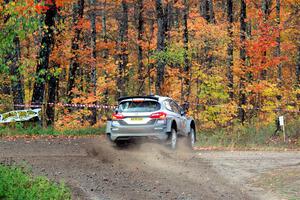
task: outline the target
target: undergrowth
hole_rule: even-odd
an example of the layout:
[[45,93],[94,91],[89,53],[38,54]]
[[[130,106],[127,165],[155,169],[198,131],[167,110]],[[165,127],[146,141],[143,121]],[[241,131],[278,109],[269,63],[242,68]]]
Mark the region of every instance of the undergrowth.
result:
[[96,128],[92,127],[87,128],[73,129],[58,130],[52,127],[43,128],[43,127],[39,125],[35,125],[25,126],[21,123],[16,123],[12,126],[6,126],[8,125],[3,126],[0,126],[0,137],[2,136],[6,136],[27,135],[47,135],[58,136],[62,135],[71,136],[95,135],[97,135],[101,134],[105,132],[105,127]]
[[67,200],[71,198],[70,190],[62,183],[58,184],[50,181],[44,177],[32,177],[29,172],[27,172],[23,169],[18,167],[12,166],[11,167],[0,165],[0,199],[15,200],[19,199],[26,200]]
[[294,148],[300,148],[300,120],[296,120],[290,122],[286,124],[286,132],[287,138],[285,143],[283,140],[283,132],[279,131],[277,135],[273,133],[277,130],[275,124],[261,125],[233,125],[230,127],[222,128],[211,130],[198,130],[198,140],[197,145],[203,147],[207,146],[222,147],[250,148],[263,147],[278,147],[287,148],[285,147]]

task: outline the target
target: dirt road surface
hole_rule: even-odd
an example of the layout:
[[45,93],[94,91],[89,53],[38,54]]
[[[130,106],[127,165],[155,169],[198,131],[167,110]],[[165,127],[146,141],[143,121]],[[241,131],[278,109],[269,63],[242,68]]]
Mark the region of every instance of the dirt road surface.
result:
[[132,145],[124,149],[113,148],[103,137],[84,137],[79,138],[29,139],[18,139],[14,141],[0,140],[0,163],[8,165],[17,164],[25,165],[31,168],[34,175],[44,175],[55,181],[63,181],[71,188],[73,199],[97,199],[125,200],[172,199],[193,200],[203,199],[208,200],[212,199],[229,200],[241,199],[245,200],[252,199],[300,199],[300,152],[227,152],[189,151],[183,147],[174,153],[160,144],[150,143],[145,143],[138,145]]

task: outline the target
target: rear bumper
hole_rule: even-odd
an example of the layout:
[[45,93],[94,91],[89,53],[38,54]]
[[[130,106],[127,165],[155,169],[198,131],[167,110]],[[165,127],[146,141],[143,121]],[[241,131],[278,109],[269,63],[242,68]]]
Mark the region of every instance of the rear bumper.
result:
[[146,125],[140,126],[142,125],[137,126],[129,125],[131,126],[119,125],[113,125],[110,121],[107,125],[107,127],[106,132],[112,142],[118,139],[125,139],[133,137],[149,137],[158,139],[162,140],[166,140],[168,137],[167,130],[167,126],[166,124],[162,124],[156,125],[158,124],[150,125]]

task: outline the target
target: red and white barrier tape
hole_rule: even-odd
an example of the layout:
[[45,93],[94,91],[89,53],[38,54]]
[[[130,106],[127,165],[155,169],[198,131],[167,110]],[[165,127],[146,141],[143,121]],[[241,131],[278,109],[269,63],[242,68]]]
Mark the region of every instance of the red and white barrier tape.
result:
[[[97,108],[110,109],[114,109],[118,106],[107,105],[91,104],[78,104],[60,103],[48,103],[46,104],[50,106],[67,107],[84,108]],[[44,105],[42,104],[15,104],[14,107],[18,107],[35,108],[40,108]]]
[[[193,103],[188,104],[194,106],[204,106],[205,108],[210,107],[214,107],[225,108],[229,106],[227,105],[215,105],[217,104],[209,105]],[[263,112],[269,112],[266,110],[261,109],[263,108],[256,107],[252,107],[250,106],[246,107],[236,106],[232,106],[235,108],[239,109],[243,108],[245,110],[259,110]],[[285,112],[296,113],[300,113],[300,110],[294,110],[286,109],[276,108],[278,109],[273,109],[269,111],[280,112]]]
[[[110,105],[92,104],[85,104],[59,103],[48,103],[46,104],[50,106],[65,107],[84,108],[89,108],[108,109],[115,109],[118,107],[114,105]],[[36,108],[40,108],[44,105],[42,104],[15,104],[14,107]],[[296,113],[300,113],[300,110],[281,109],[274,109],[271,111],[278,112],[283,112]],[[262,108],[245,107],[235,106],[236,109],[242,108],[246,110],[262,110]],[[203,105],[206,107],[217,107],[224,108],[228,106],[224,105]],[[198,104],[192,103],[188,105],[199,106],[201,106],[201,104]]]

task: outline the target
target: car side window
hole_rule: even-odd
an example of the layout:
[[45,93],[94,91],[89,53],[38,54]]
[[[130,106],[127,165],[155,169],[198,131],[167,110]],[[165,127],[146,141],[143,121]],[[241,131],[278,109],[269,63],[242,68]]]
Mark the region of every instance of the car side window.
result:
[[171,101],[170,102],[170,106],[171,104],[172,111],[179,114],[180,112],[179,106],[175,103],[177,102]]
[[184,109],[179,105],[178,104],[178,103],[174,101],[175,104],[177,108],[179,113],[182,113],[180,112]]
[[171,104],[170,106],[170,101],[167,100],[163,102],[167,110],[172,111]]

